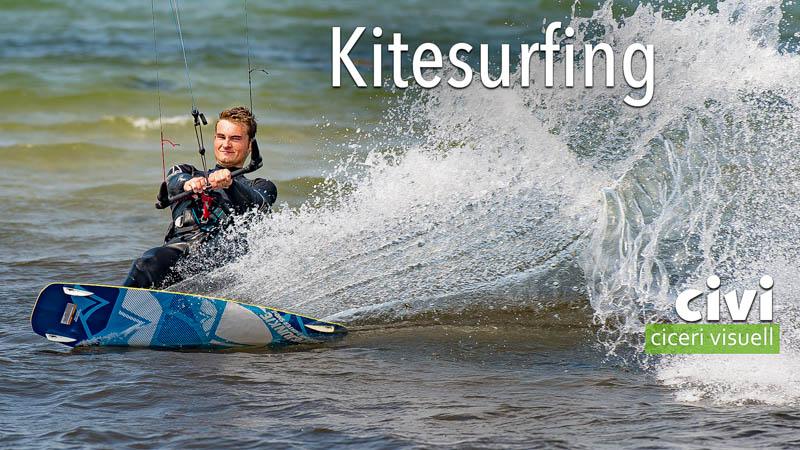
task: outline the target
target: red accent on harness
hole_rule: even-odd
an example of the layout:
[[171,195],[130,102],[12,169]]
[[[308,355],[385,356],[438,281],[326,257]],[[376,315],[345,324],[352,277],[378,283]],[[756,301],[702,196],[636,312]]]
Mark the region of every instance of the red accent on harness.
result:
[[213,199],[212,197],[205,194],[205,192],[201,192],[201,198],[203,206],[203,211],[202,218],[204,221],[209,219],[211,211],[210,210],[210,205]]

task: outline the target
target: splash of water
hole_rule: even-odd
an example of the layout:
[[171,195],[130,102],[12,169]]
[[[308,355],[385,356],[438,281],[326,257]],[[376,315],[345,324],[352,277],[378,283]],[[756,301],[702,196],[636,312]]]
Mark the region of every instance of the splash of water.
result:
[[[456,99],[443,90],[406,105],[403,116],[425,118],[425,140],[397,151],[375,149],[362,160],[341,166],[337,177],[350,187],[315,208],[307,205],[297,210],[284,209],[250,228],[248,235],[250,253],[204,278],[209,284],[222,283],[226,295],[268,303],[273,299],[280,307],[322,316],[336,314],[337,320],[388,320],[440,309],[449,314],[483,301],[490,307],[506,308],[524,305],[534,297],[550,300],[565,289],[573,295],[582,289],[580,272],[575,263],[576,244],[594,219],[597,204],[595,193],[602,178],[570,157],[566,147],[532,119],[524,100],[511,93],[507,99],[498,102],[494,92],[476,88]],[[479,125],[466,125],[475,120],[461,111],[486,111]],[[547,287],[529,280],[546,273]],[[509,125],[508,116],[521,119]],[[530,285],[532,289],[519,289],[520,284]]]
[[[701,7],[674,21],[649,8],[641,7],[621,26],[606,27],[607,35],[624,39],[644,35],[657,44],[660,89],[647,119],[635,122],[627,111],[622,112],[632,142],[600,162],[619,177],[602,191],[603,205],[582,260],[597,322],[602,325],[603,342],[610,354],[632,346],[643,361],[642,330],[647,322],[673,319],[673,304],[678,292],[691,287],[703,289],[704,279],[714,273],[722,278],[726,290],[752,288],[764,273],[776,279],[776,319],[782,326],[782,355],[775,357],[720,356],[715,358],[682,356],[646,361],[666,384],[677,387],[678,399],[738,403],[751,401],[787,403],[800,400],[791,377],[785,376],[784,369],[797,364],[797,282],[791,265],[797,258],[798,211],[791,200],[799,194],[793,151],[800,143],[797,107],[800,91],[785,81],[800,69],[798,55],[781,51],[778,29],[781,19],[781,3],[770,1],[719,3],[717,13]],[[623,131],[619,128],[604,132],[601,141]]]
[[[487,90],[475,83],[468,89],[411,90],[390,112],[376,138],[360,144],[372,149],[364,158],[354,154],[327,180],[327,195],[296,210],[284,209],[247,227],[248,253],[195,282],[211,293],[349,322],[362,320],[387,323],[432,312],[463,313],[466,321],[493,309],[521,308],[588,297],[600,331],[598,337],[610,355],[633,348],[629,363],[644,362],[684,400],[795,402],[800,400],[793,377],[781,375],[781,367],[797,365],[797,280],[791,265],[800,257],[794,238],[800,231],[800,218],[792,200],[800,194],[793,151],[800,145],[799,89],[791,82],[800,71],[800,57],[785,50],[780,37],[781,4],[774,0],[721,2],[716,9],[696,7],[677,15],[654,6],[639,6],[628,18],[614,18],[612,1],[606,3],[590,17],[571,17],[576,42],[599,40],[621,49],[639,41],[656,45],[656,93],[649,107],[628,108],[620,100],[632,90],[623,84],[612,88],[564,88],[564,61],[557,61],[555,89],[542,88],[535,78],[544,73],[543,62],[534,61],[532,88],[520,88],[518,72],[511,89]],[[711,273],[720,276],[728,289],[754,285],[763,273],[775,278],[776,315],[783,328],[780,358],[703,358],[680,357],[646,361],[641,340],[645,322],[672,318],[673,298],[683,289],[700,286]],[[752,376],[733,379],[725,374],[733,367]],[[577,53],[576,80],[582,79],[581,53]]]

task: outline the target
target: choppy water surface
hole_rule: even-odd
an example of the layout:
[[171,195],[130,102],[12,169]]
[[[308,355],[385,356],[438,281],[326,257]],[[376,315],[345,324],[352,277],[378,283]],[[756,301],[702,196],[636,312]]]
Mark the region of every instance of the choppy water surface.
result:
[[[2,3],[5,26],[0,28],[0,154],[1,158],[0,279],[6,295],[6,319],[0,323],[0,437],[4,446],[322,447],[331,445],[509,447],[796,446],[800,398],[796,260],[798,231],[796,150],[800,140],[797,42],[797,5],[775,1],[729,1],[691,7],[681,2],[645,6],[629,2],[579,5],[559,2],[438,3],[262,2],[248,1],[252,61],[270,74],[254,73],[254,99],[265,166],[258,174],[277,182],[281,204],[270,217],[256,217],[236,229],[248,236],[249,252],[227,265],[183,281],[176,289],[252,302],[339,321],[354,330],[344,341],[330,346],[279,351],[197,352],[68,348],[44,341],[30,331],[28,318],[37,292],[51,280],[119,284],[133,258],[162,240],[168,217],[152,208],[161,169],[151,3],[49,2]],[[446,50],[452,43],[539,43],[543,21],[566,20],[577,30],[576,40],[602,40],[621,50],[636,41],[656,47],[656,90],[650,106],[633,110],[621,101],[630,92],[618,66],[616,88],[520,88],[485,90],[477,81],[465,90],[330,89],[330,27],[382,26],[385,34],[401,32],[411,47],[430,40]],[[781,355],[646,358],[640,341],[644,322],[671,318],[676,293],[698,286],[713,272],[728,288],[753,288],[763,273],[775,278],[775,315],[782,328]],[[243,1],[180,3],[196,104],[211,118],[224,107],[248,103]],[[164,132],[181,146],[168,152],[167,163],[197,163],[186,78],[167,1],[155,8]],[[369,62],[372,48],[364,41],[353,57]],[[556,61],[556,86],[563,83],[563,62]],[[534,80],[544,67],[534,63]]]

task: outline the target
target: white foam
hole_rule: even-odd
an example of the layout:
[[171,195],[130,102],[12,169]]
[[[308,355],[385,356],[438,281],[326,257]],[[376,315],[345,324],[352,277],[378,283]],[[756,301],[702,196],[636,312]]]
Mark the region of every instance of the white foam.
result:
[[656,371],[657,378],[666,385],[675,389],[676,400],[683,402],[698,402],[705,401],[717,404],[741,404],[759,403],[775,405],[800,404],[800,354],[793,350],[774,355],[678,355],[668,358],[660,364]]
[[543,63],[534,61],[532,87],[522,89],[517,73],[510,89],[488,90],[475,83],[464,89],[410,90],[403,102],[390,110],[380,129],[347,143],[356,151],[325,181],[330,193],[296,210],[285,208],[247,231],[250,253],[204,278],[218,294],[320,316],[380,315],[389,309],[420,311],[460,311],[477,299],[467,293],[480,292],[506,305],[531,305],[537,297],[560,298],[588,290],[597,320],[611,334],[601,333],[610,353],[622,345],[639,349],[631,364],[645,354],[639,343],[645,324],[657,318],[671,318],[675,295],[687,287],[701,288],[708,275],[717,274],[728,288],[754,287],[765,273],[775,278],[775,314],[783,329],[781,356],[675,357],[662,361],[655,372],[684,402],[707,398],[714,402],[792,402],[796,397],[797,341],[792,335],[800,317],[795,311],[800,285],[792,269],[799,259],[800,214],[793,199],[800,198],[795,156],[800,144],[800,87],[793,81],[800,72],[800,56],[779,51],[780,2],[774,0],[721,2],[716,13],[701,7],[674,21],[652,6],[640,6],[623,24],[612,16],[610,1],[590,18],[572,18],[577,43],[591,37],[623,49],[636,42],[655,45],[656,85],[653,101],[645,108],[630,108],[621,101],[632,90],[621,82],[613,88],[564,88],[563,64],[557,63],[555,89],[542,88]]
[[185,115],[175,116],[164,117],[161,119],[157,118],[139,117],[132,117],[126,116],[122,117],[112,116],[104,116],[102,120],[107,120],[111,121],[118,120],[124,120],[138,130],[146,130],[159,129],[162,123],[170,125],[191,123],[191,118]]

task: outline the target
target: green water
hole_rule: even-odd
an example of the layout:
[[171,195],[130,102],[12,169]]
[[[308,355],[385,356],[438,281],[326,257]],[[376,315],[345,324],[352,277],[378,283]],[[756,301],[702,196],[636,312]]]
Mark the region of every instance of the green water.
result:
[[[675,180],[705,155],[718,155],[722,166],[757,174],[766,160],[787,180],[796,134],[795,54],[798,5],[747,1],[731,20],[683,21],[693,2],[669,2],[628,22],[638,37],[672,59],[673,67],[658,66],[654,105],[638,114],[622,108],[620,92],[584,91],[453,90],[435,95],[375,88],[331,87],[331,27],[382,26],[386,45],[396,31],[412,49],[423,42],[486,44],[542,42],[542,23],[570,19],[572,2],[551,0],[479,2],[247,1],[251,65],[270,73],[253,72],[253,103],[265,166],[254,175],[273,180],[280,191],[274,215],[251,233],[251,253],[235,264],[188,284],[197,291],[343,319],[354,331],[340,345],[296,352],[180,353],[113,349],[70,350],[33,335],[27,319],[37,292],[51,280],[119,284],[134,257],[162,241],[169,215],[152,207],[162,175],[160,133],[181,145],[166,152],[166,164],[200,164],[190,114],[192,99],[168,1],[106,2],[97,0],[0,2],[0,276],[6,314],[0,329],[0,443],[17,447],[245,447],[311,448],[344,445],[377,448],[486,447],[796,447],[797,360],[790,351],[780,360],[745,360],[750,383],[725,378],[736,370],[709,369],[705,359],[675,365],[643,364],[634,347],[607,353],[608,337],[592,315],[607,305],[588,295],[598,278],[628,302],[613,306],[633,322],[641,305],[622,296],[661,274],[621,264],[638,256],[612,254],[639,247],[641,230],[670,219],[657,203],[683,186]],[[249,104],[244,1],[182,1],[179,6],[195,104],[211,121],[225,107]],[[791,224],[775,230],[746,223],[737,229],[714,228],[742,255],[793,255]],[[794,223],[792,182],[771,187],[743,181],[741,189],[723,192],[775,208],[786,224]],[[732,25],[749,6],[783,14],[775,23],[764,20],[765,35],[777,41],[757,46]],[[629,224],[617,241],[608,236],[590,257],[597,218]],[[339,208],[321,209],[337,180],[356,193]],[[737,64],[720,56],[742,50],[762,49],[767,68],[758,59]],[[368,80],[371,49],[366,40],[351,54]],[[668,256],[700,231],[655,241]],[[638,2],[616,1],[611,10],[622,23],[635,12]],[[577,17],[590,17],[600,6],[588,1],[575,7]],[[794,274],[773,269],[777,286],[788,286]],[[665,279],[687,282],[683,271],[669,266]],[[720,208],[749,213],[752,204],[722,203]],[[706,211],[688,210],[693,223],[704,223]],[[678,148],[666,163],[663,140]],[[757,253],[769,235],[776,251]],[[620,210],[603,209],[619,192]],[[396,154],[396,160],[366,159],[371,155]],[[776,304],[793,305],[783,297],[776,286]],[[750,75],[754,88],[735,84]],[[710,371],[719,384],[701,382]],[[679,37],[690,50],[676,50]],[[659,28],[663,16],[676,22]]]

